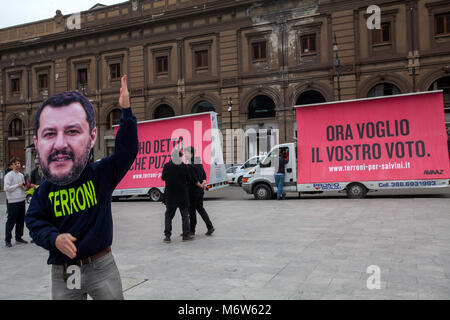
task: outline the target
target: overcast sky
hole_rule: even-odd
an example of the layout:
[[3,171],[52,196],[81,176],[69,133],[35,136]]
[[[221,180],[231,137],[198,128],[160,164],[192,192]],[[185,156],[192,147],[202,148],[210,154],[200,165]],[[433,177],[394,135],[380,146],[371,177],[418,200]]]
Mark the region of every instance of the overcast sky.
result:
[[56,10],[60,9],[63,15],[75,13],[87,10],[89,9],[98,3],[109,5],[125,2],[127,0],[0,0],[0,28],[4,28],[12,26],[31,22],[51,18],[55,16]]

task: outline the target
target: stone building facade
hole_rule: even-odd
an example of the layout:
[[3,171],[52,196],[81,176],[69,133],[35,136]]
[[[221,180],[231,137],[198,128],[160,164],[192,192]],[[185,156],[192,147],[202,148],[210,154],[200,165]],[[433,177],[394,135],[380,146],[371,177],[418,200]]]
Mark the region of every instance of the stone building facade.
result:
[[[264,129],[282,142],[293,141],[296,133],[294,105],[392,94],[443,89],[446,108],[446,121],[450,124],[450,2],[439,0],[378,0],[376,4],[381,10],[381,30],[369,30],[367,9],[375,1],[357,0],[242,0],[230,1],[208,0],[131,0],[118,5],[106,6],[98,5],[83,13],[63,15],[59,10],[54,18],[0,30],[0,168],[4,168],[9,158],[14,155],[24,156],[24,149],[33,143],[35,113],[44,99],[62,91],[79,90],[89,98],[95,107],[99,132],[93,158],[98,159],[112,152],[114,141],[112,125],[118,122],[120,110],[117,102],[121,75],[128,74],[132,105],[138,121],[212,110],[218,112],[219,128]],[[245,148],[247,155],[260,152],[259,147],[249,141],[233,144],[233,148]],[[224,153],[230,154],[230,140],[224,137]],[[339,58],[339,67],[335,66],[336,53]],[[230,98],[232,105],[231,118],[229,112]],[[336,40],[338,52],[332,49]]]

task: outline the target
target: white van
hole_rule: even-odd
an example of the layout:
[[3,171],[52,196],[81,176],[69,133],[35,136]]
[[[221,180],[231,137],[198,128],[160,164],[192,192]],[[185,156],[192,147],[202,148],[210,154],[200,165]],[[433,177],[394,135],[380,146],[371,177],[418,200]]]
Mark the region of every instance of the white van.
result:
[[235,170],[234,176],[232,179],[231,183],[237,183],[240,187],[242,184],[242,180],[245,174],[253,168],[258,165],[261,160],[266,156],[263,155],[259,155],[250,158],[242,165]]
[[296,107],[298,138],[297,143],[285,143],[274,147],[258,166],[246,173],[242,185],[243,189],[257,199],[271,199],[276,193],[275,175],[278,165],[280,151],[287,155],[287,162],[283,192],[310,193],[329,191],[345,191],[350,199],[364,198],[368,192],[386,189],[441,188],[449,186],[450,172],[449,152],[447,142],[442,91],[428,92],[332,102]]

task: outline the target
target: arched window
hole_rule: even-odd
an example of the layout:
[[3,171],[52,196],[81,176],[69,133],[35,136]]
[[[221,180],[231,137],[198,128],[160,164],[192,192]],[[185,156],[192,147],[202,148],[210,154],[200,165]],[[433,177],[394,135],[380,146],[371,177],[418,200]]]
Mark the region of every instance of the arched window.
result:
[[120,123],[120,119],[122,112],[120,109],[114,109],[109,113],[108,118],[109,129],[113,129],[114,124],[115,125],[117,125]]
[[275,109],[276,107],[274,101],[270,98],[264,95],[259,95],[252,99],[249,105],[249,110],[248,119],[257,118],[275,117],[276,114]]
[[296,105],[305,105],[310,104],[321,103],[326,102],[326,100],[322,94],[320,92],[312,90],[310,90],[302,93],[298,98],[296,102]]
[[23,123],[21,119],[16,118],[10,123],[9,128],[9,137],[21,137],[24,135],[23,132]]
[[206,112],[215,111],[213,104],[207,101],[200,101],[195,104],[192,110],[192,113],[199,113]]
[[396,95],[401,93],[399,88],[391,83],[384,82],[386,83],[381,83],[375,86],[369,91],[368,96],[369,97],[375,97],[392,95]]
[[444,101],[445,109],[450,108],[450,76],[446,76],[448,77],[444,77],[440,78],[433,83],[428,89],[429,90],[443,90]]
[[164,118],[171,117],[175,116],[174,110],[169,105],[165,104],[161,105],[160,105],[155,109],[154,114],[154,119],[160,119]]
[[427,89],[430,90],[443,90],[443,94],[445,114],[445,122],[447,130],[447,131],[450,135],[450,76],[446,76],[438,79]]

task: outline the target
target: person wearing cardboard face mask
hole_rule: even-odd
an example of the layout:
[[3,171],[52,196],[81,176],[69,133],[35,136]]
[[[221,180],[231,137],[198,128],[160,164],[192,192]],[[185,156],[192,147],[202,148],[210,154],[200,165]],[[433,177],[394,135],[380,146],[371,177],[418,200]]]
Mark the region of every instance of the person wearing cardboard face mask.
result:
[[[111,200],[112,192],[134,162],[138,151],[137,121],[131,110],[127,85],[127,76],[123,76],[119,101],[122,111],[119,129],[116,137],[114,154],[94,163],[88,163],[90,151],[94,146],[97,135],[94,110],[90,102],[79,92],[68,92],[56,95],[42,104],[36,115],[34,140],[41,168],[46,179],[35,192],[25,218],[26,224],[35,243],[49,251],[49,257],[47,263],[52,265],[52,299],[87,299],[88,294],[94,299],[123,299],[121,279],[111,251],[113,228],[111,210]],[[78,266],[81,272],[82,288],[68,289],[67,280],[70,275],[66,270],[73,266]]]

